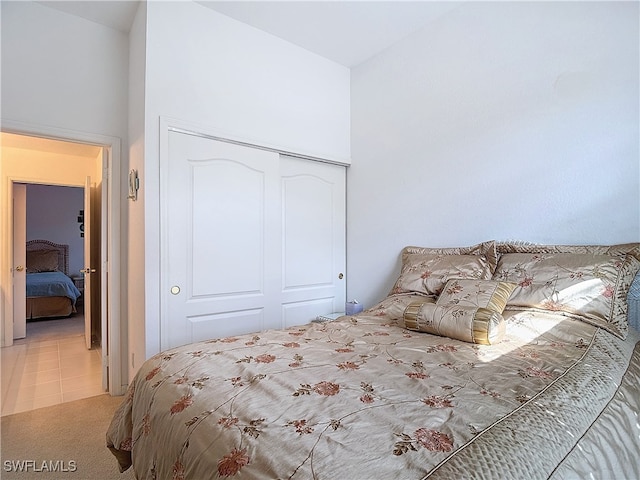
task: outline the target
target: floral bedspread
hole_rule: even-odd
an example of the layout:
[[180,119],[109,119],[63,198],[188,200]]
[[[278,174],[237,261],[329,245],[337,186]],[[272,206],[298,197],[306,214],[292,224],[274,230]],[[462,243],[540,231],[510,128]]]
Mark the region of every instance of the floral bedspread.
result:
[[[540,478],[571,470],[584,461],[578,459],[576,443],[595,436],[596,418],[604,418],[615,400],[617,409],[637,411],[638,405],[623,405],[634,395],[639,398],[640,353],[633,333],[625,342],[584,322],[550,314],[520,312],[507,314],[507,338],[499,345],[483,346],[403,329],[401,312],[414,296],[394,294],[370,310],[334,321],[190,344],[161,353],[146,362],[136,376],[107,433],[107,444],[125,470],[132,463],[137,479],[204,479],[208,478],[301,479]],[[620,394],[620,385],[626,381],[629,392]],[[633,382],[626,378],[634,361]]]

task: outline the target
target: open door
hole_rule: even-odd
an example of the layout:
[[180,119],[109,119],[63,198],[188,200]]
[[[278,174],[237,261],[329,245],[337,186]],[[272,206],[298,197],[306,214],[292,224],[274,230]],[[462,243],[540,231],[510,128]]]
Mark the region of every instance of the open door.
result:
[[13,339],[26,338],[26,222],[26,184],[12,183],[12,190],[13,240],[13,261],[12,265],[13,281]]
[[108,164],[108,154],[107,149],[102,148],[102,158],[103,172],[97,193],[99,200],[100,210],[96,212],[100,220],[100,251],[97,257],[99,261],[100,267],[99,275],[100,281],[100,323],[101,333],[100,337],[102,361],[102,386],[104,391],[109,391],[110,387],[109,356],[109,351],[111,347],[109,344],[109,315],[107,298],[108,272],[108,253],[109,251],[107,239],[109,230],[108,225],[108,216],[106,207],[109,203],[108,193],[109,189],[109,176],[106,167]]
[[91,349],[92,341],[92,325],[91,321],[92,303],[92,275],[96,270],[91,267],[91,210],[92,186],[91,181],[91,177],[87,175],[84,192],[84,262],[85,268],[81,271],[84,275],[84,307],[85,329],[85,341],[87,349]]

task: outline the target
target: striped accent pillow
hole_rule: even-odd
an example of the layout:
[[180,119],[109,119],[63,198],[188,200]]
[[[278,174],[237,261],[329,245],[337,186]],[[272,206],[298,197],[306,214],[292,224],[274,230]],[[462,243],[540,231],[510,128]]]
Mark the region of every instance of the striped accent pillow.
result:
[[407,329],[440,335],[468,342],[488,345],[500,342],[505,335],[505,324],[502,314],[508,299],[517,285],[511,283],[487,280],[457,279],[450,279],[445,286],[435,304],[419,300],[408,305],[404,312],[404,322]]

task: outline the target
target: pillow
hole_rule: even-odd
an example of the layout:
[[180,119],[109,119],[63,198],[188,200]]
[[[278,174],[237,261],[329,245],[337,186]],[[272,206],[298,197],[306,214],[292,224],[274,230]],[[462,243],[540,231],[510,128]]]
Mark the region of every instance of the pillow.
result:
[[430,254],[453,255],[477,255],[486,257],[486,258],[493,272],[497,266],[498,260],[498,255],[495,241],[487,241],[479,244],[467,247],[458,247],[438,248],[422,247],[408,246],[404,248],[402,252],[404,262],[404,254]]
[[489,279],[496,267],[498,259],[494,240],[467,247],[435,248],[408,246],[402,250],[402,264],[400,276],[389,294],[416,293],[434,296],[438,296],[449,277],[466,278]]
[[390,293],[390,294],[413,293],[418,293],[430,296],[438,296],[447,282],[450,278],[491,279],[493,271],[486,257],[479,255],[457,255],[414,253],[404,253],[401,273]]
[[532,309],[556,311],[566,315],[576,317],[609,331],[622,339],[626,338],[628,327],[628,318],[627,295],[632,282],[640,267],[640,261],[631,254],[621,256],[599,253],[509,253],[501,256],[498,266],[493,278],[499,280],[512,282],[518,285],[511,296],[506,306],[506,310],[521,310]]
[[629,254],[640,260],[640,243],[632,243],[612,245],[547,245],[513,241],[507,242],[498,242],[494,245],[499,255],[510,253],[562,253],[597,254],[619,256],[624,256]]
[[633,327],[638,331],[640,331],[640,273],[638,273],[634,279],[627,294],[628,312],[628,324]]
[[405,309],[404,316],[405,328],[411,330],[443,336],[471,343],[475,343],[488,345],[500,342],[505,335],[505,323],[501,314],[485,308],[457,307],[453,310],[432,303],[413,302]]
[[54,272],[58,270],[58,252],[53,250],[36,250],[32,251],[27,251],[26,255],[27,273]]
[[447,283],[442,293],[435,304],[423,301],[415,301],[408,305],[404,313],[405,328],[409,329],[448,337],[467,342],[487,345],[499,343],[505,335],[505,323],[501,314],[510,295],[517,285],[505,282],[481,280],[451,279]]
[[448,306],[483,307],[501,314],[505,307],[510,296],[516,287],[517,284],[492,280],[481,280],[451,279],[447,283],[442,293],[438,298],[436,304],[443,306]]

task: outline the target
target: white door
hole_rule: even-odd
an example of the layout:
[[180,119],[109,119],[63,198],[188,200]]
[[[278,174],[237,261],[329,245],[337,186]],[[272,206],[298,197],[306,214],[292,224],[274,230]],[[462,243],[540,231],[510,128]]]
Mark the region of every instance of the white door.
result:
[[280,295],[281,261],[280,238],[281,225],[279,181],[279,155],[271,152],[176,132],[169,132],[168,159],[162,180],[167,189],[163,199],[162,256],[164,263],[161,272],[161,297],[163,314],[161,321],[161,345],[163,349],[203,339],[220,337],[280,326]]
[[345,269],[345,214],[345,167],[283,156],[281,160],[283,277],[282,282],[282,315],[284,326],[304,324],[315,319],[317,315],[344,311],[346,291],[344,275]]
[[12,189],[13,205],[12,209],[13,219],[13,262],[12,266],[13,276],[13,339],[17,339],[26,337],[26,184],[12,183]]
[[92,333],[91,315],[92,307],[91,296],[92,288],[92,275],[96,270],[92,268],[91,259],[92,261],[91,252],[91,204],[92,190],[91,177],[87,175],[84,191],[84,268],[82,271],[84,274],[84,291],[83,295],[84,301],[85,337],[86,348],[91,349],[92,339],[91,341]]
[[[108,245],[108,208],[109,202],[108,193],[109,189],[108,154],[107,149],[102,148],[102,164],[103,172],[100,183],[99,191],[95,201],[100,207],[94,211],[99,212],[98,216],[100,220],[100,248],[97,256],[100,267],[99,271],[100,285],[100,316],[102,368],[102,387],[104,391],[109,391],[110,386],[109,377],[109,352],[111,347],[108,342],[109,328],[108,304],[109,304],[107,293],[108,277],[108,263],[107,259]],[[95,239],[96,235],[94,231],[93,238]],[[114,358],[118,357],[117,353]],[[95,221],[95,225],[99,224]]]

